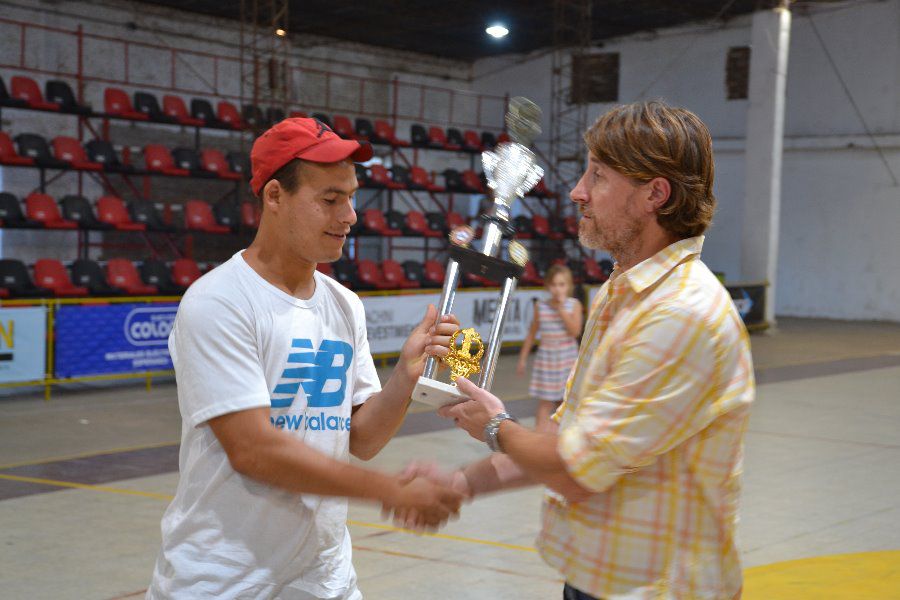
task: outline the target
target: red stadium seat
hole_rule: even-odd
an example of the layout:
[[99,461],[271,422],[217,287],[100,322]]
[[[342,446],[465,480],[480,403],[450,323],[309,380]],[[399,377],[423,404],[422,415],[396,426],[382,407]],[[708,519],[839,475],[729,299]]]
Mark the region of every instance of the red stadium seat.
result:
[[439,287],[443,286],[444,280],[446,275],[444,265],[437,261],[433,260],[426,260],[424,263],[424,282],[430,285],[430,286]]
[[463,132],[464,146],[463,144],[464,149],[475,152],[479,152],[483,150],[483,148],[479,134],[472,130],[467,130]]
[[411,183],[410,188],[419,189],[435,192],[443,192],[445,188],[435,184],[432,178],[424,168],[417,166],[413,166],[410,171],[410,179]]
[[363,212],[362,226],[364,232],[373,235],[379,235],[391,237],[403,235],[399,229],[393,229],[388,226],[383,213],[377,209],[368,209]]
[[359,282],[364,287],[372,289],[391,289],[392,287],[384,278],[384,276],[378,264],[371,260],[366,259],[362,259],[357,262]]
[[96,210],[98,218],[101,222],[111,225],[119,230],[128,231],[146,231],[146,223],[137,223],[132,220],[122,200],[115,196],[103,196],[97,200]]
[[466,225],[467,223],[463,216],[458,213],[452,211],[447,213],[446,218],[446,223],[447,227],[451,230],[459,226]]
[[227,233],[231,231],[230,227],[216,223],[211,206],[207,203],[201,200],[188,200],[184,206],[185,224],[187,229],[212,233]]
[[505,132],[501,132],[497,137],[497,144],[512,142],[510,136]]
[[220,178],[232,180],[240,180],[243,176],[239,173],[232,171],[227,160],[220,150],[207,148],[201,151],[201,165],[204,170],[209,172],[216,173]]
[[372,141],[379,143],[386,143],[395,146],[406,147],[410,146],[410,142],[397,138],[394,128],[384,120],[376,120],[374,123],[375,132]]
[[356,139],[357,137],[352,123],[349,118],[343,115],[334,115],[333,118],[332,128],[334,132],[341,137],[347,139]]
[[52,290],[55,296],[60,297],[85,296],[90,292],[87,287],[73,285],[65,268],[58,260],[52,259],[40,259],[35,262],[34,269],[34,279],[36,285]]
[[73,168],[81,170],[100,171],[104,170],[104,165],[98,162],[90,161],[84,149],[81,145],[79,141],[74,138],[65,136],[58,136],[51,141],[55,158],[69,162]]
[[446,134],[442,128],[436,126],[432,126],[428,128],[429,146],[436,148],[448,149],[448,144]]
[[165,95],[163,98],[163,112],[167,115],[176,119],[180,124],[192,126],[201,126],[205,124],[204,120],[197,118],[191,116],[183,99],[177,96],[171,95]]
[[479,175],[474,171],[468,168],[461,173],[463,185],[470,191],[474,193],[484,193],[485,189],[484,185]]
[[59,208],[53,198],[46,194],[36,192],[31,194],[25,199],[26,215],[29,219],[42,223],[44,227],[54,229],[77,229],[78,225],[76,222],[62,218]]
[[31,166],[35,164],[35,160],[30,157],[22,156],[17,153],[12,141],[5,132],[0,131],[0,164],[15,166]]
[[308,118],[308,114],[306,112],[302,111],[291,111],[289,116],[291,117],[289,118]]
[[317,263],[316,270],[325,275],[334,278],[334,272],[331,263]]
[[524,271],[520,279],[521,283],[524,285],[533,286],[539,286],[543,285],[543,281],[536,269],[533,262],[529,261],[524,267]]
[[405,222],[406,226],[414,235],[418,235],[426,237],[443,237],[444,233],[441,231],[431,229],[423,213],[416,211],[409,211],[405,217]]
[[233,128],[239,130],[247,128],[247,124],[243,120],[236,106],[226,101],[220,101],[217,105],[217,116],[219,120],[227,124]]
[[585,257],[583,262],[584,268],[584,274],[586,281],[595,283],[607,281],[608,277],[596,260],[590,257]]
[[390,189],[406,189],[403,184],[393,181],[389,171],[382,165],[378,164],[374,164],[369,167],[369,185],[376,187],[382,187]]
[[536,214],[532,216],[532,230],[535,236],[539,238],[550,238],[550,227],[548,219],[541,215]]
[[149,120],[149,115],[145,113],[135,110],[127,93],[122,90],[117,88],[109,87],[104,91],[104,104],[105,112],[111,115],[133,120],[140,120],[144,121]]
[[11,93],[12,97],[24,101],[32,108],[41,110],[56,111],[60,111],[60,105],[56,103],[45,101],[39,87],[35,81],[25,76],[13,76],[11,80]]
[[156,286],[145,284],[141,281],[138,271],[134,264],[128,259],[117,258],[108,260],[106,267],[106,276],[109,284],[113,287],[123,291],[127,294],[132,295],[150,295],[157,294],[158,290]]
[[258,229],[261,217],[261,209],[257,202],[243,202],[240,207],[241,223],[243,227],[251,229]]
[[194,260],[187,258],[181,258],[174,261],[172,268],[172,279],[175,284],[185,288],[189,287],[192,283],[201,277],[201,273],[198,265]]
[[419,282],[412,281],[407,278],[402,266],[397,261],[391,260],[383,260],[381,264],[381,269],[383,274],[384,280],[389,287],[393,289],[410,289],[420,287]]
[[176,167],[172,156],[169,150],[165,146],[158,144],[148,144],[144,149],[144,154],[146,170],[176,176],[187,176],[191,174],[189,170]]

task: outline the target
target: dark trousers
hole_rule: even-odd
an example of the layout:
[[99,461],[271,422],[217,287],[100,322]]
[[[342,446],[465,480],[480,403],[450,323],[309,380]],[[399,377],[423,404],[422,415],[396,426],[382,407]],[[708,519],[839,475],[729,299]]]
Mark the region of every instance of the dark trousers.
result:
[[566,583],[563,592],[563,600],[603,600],[592,596],[580,591]]

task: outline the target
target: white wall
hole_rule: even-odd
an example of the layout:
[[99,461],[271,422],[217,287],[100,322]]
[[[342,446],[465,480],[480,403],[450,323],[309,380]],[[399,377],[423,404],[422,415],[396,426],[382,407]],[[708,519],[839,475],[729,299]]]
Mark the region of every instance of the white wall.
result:
[[[776,311],[781,315],[900,321],[900,236],[893,231],[900,225],[900,186],[892,179],[833,70],[805,14],[795,13],[789,57],[782,192],[781,236]],[[730,281],[740,280],[740,243],[744,177],[743,139],[746,131],[747,101],[725,100],[725,60],[728,47],[750,44],[750,17],[741,17],[721,26],[693,26],[618,39],[605,44],[601,51],[620,51],[620,102],[657,98],[694,110],[708,125],[714,137],[716,156],[716,192],[720,208],[708,236],[703,258],[714,269],[724,271]],[[897,99],[900,95],[900,1],[890,0],[817,7],[810,13],[826,45],[896,177],[900,180],[900,118]],[[499,57],[475,63],[475,90],[502,88],[533,98],[548,111],[550,106],[550,58],[546,57]],[[591,119],[608,109],[611,104],[591,105]],[[482,75],[502,68],[501,73]]]

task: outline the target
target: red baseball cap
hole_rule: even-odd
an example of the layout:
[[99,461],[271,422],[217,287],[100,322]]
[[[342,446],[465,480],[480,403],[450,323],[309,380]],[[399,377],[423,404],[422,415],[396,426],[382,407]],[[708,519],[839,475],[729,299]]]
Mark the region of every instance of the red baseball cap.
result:
[[373,150],[370,144],[340,138],[329,126],[316,119],[310,118],[288,118],[273,126],[256,139],[251,150],[251,162],[252,178],[250,183],[253,194],[258,195],[266,182],[282,167],[295,158],[321,163],[329,163],[338,162],[349,158],[356,162],[365,162],[373,156]]

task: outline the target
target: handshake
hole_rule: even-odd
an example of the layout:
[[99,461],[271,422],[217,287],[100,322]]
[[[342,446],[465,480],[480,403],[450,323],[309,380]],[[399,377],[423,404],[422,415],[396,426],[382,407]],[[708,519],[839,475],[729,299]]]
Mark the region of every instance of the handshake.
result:
[[392,517],[397,526],[419,531],[433,531],[444,524],[452,517],[457,517],[463,501],[471,498],[472,494],[465,476],[461,470],[449,473],[442,471],[435,463],[413,462],[396,478],[394,488],[382,501],[382,514],[384,518]]

